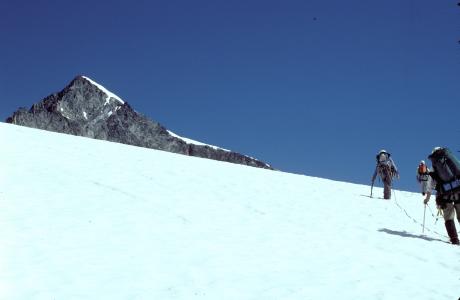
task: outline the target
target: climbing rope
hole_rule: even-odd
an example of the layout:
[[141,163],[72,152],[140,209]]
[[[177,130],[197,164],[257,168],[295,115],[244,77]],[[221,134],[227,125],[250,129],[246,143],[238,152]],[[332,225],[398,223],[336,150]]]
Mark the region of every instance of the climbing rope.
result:
[[[400,209],[400,210],[404,212],[408,218],[412,220],[414,223],[418,224],[423,227],[423,225],[409,214],[406,209],[403,208],[398,202],[396,196],[396,192],[393,188],[394,202]],[[425,226],[425,230],[432,233],[444,238],[448,238],[446,239],[450,238],[438,232],[430,229]],[[433,212],[428,204],[426,204],[428,207],[433,217],[436,219],[435,224],[440,217],[439,216],[443,217],[442,216],[442,210],[440,215],[439,210],[438,212],[438,217],[435,217],[433,213]]]
[[436,217],[434,214],[430,206],[428,205],[427,205],[433,218],[437,219],[435,221],[435,225],[439,219],[442,218],[443,218],[443,213],[442,209],[438,208],[437,207],[438,213],[437,211]]

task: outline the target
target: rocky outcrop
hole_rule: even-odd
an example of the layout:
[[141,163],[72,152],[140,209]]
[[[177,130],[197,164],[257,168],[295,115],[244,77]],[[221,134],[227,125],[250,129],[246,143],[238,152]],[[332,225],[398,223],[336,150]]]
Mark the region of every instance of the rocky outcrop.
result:
[[199,143],[193,143],[174,134],[158,123],[133,110],[129,104],[94,81],[84,76],[78,76],[60,92],[47,97],[29,109],[21,108],[5,121],[9,123],[57,132],[127,144],[205,158],[263,168],[272,169],[270,165],[250,157],[241,154],[216,147]]

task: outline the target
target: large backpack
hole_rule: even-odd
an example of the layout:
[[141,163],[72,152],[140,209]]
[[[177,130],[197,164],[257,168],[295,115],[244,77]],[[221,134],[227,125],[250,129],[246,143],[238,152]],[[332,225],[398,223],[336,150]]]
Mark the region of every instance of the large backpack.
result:
[[[394,176],[396,172],[394,167],[390,159],[391,154],[386,152],[380,152],[376,157],[377,164],[379,173],[382,178],[386,178],[390,180]],[[386,155],[386,159],[382,160],[381,161],[380,156],[382,153]]]
[[427,157],[431,160],[434,173],[436,174],[435,178],[440,185],[441,191],[443,193],[450,192],[454,192],[460,189],[460,161],[452,154],[448,148],[437,148]]

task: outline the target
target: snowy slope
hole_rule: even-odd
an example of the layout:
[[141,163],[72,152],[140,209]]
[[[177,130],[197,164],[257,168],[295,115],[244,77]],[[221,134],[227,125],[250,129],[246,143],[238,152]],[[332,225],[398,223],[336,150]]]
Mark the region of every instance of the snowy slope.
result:
[[[0,123],[0,140],[2,144],[0,156],[0,299],[67,299],[390,299],[458,299],[460,295],[460,247],[447,244],[442,220],[436,222],[428,209],[426,236],[422,236],[423,205],[421,195],[397,191],[395,200],[388,201],[367,197],[370,187],[272,171],[73,136],[59,134]],[[374,194],[382,195],[381,189],[374,189]]]

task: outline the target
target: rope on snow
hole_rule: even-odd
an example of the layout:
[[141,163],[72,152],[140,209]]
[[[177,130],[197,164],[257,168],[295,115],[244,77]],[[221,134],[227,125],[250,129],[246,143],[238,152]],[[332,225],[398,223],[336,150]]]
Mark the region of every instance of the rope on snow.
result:
[[[396,196],[396,192],[397,191],[393,190],[394,198],[394,202],[400,209],[400,210],[404,212],[408,218],[412,220],[414,223],[418,224],[423,227],[423,225],[414,218],[411,216],[409,214],[406,209],[403,208],[398,202]],[[425,226],[425,230],[429,232],[433,233],[441,237],[445,238],[449,239],[447,238],[450,238],[445,235],[439,233],[439,232],[430,229]],[[428,204],[426,204],[428,207],[433,217],[436,219],[435,223],[435,225],[439,217],[435,217],[431,208]]]

